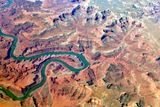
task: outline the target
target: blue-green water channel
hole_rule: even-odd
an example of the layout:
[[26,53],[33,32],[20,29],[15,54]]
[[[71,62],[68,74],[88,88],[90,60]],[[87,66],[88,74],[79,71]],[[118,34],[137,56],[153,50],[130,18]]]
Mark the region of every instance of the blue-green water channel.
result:
[[9,38],[13,39],[12,45],[11,46],[8,51],[8,55],[7,58],[13,58],[13,59],[18,61],[27,60],[31,60],[42,57],[42,56],[55,55],[69,55],[76,56],[81,62],[82,64],[83,62],[82,67],[78,68],[75,68],[63,61],[57,58],[53,59],[49,59],[44,62],[41,70],[41,75],[42,79],[41,82],[40,82],[36,85],[27,89],[25,93],[24,92],[23,96],[16,96],[14,93],[7,89],[1,86],[0,85],[0,90],[6,94],[8,96],[14,100],[24,100],[30,96],[32,92],[36,90],[42,86],[43,86],[43,85],[46,81],[46,76],[45,72],[48,65],[52,62],[56,62],[61,64],[65,67],[69,69],[69,70],[73,72],[78,73],[82,70],[86,68],[90,65],[88,61],[86,59],[82,54],[80,54],[73,52],[48,52],[41,54],[36,55],[28,57],[24,56],[18,56],[18,57],[14,55],[14,52],[16,48],[18,40],[19,39],[15,36],[3,33],[1,29],[0,30],[0,36]]

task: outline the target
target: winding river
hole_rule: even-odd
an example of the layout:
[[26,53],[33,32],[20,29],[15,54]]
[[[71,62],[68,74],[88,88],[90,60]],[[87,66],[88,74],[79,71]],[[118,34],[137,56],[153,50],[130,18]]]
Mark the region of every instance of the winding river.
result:
[[51,59],[46,60],[43,64],[42,68],[41,69],[41,76],[42,80],[37,84],[27,89],[23,95],[21,96],[16,96],[14,93],[7,89],[1,86],[0,85],[0,90],[8,96],[14,100],[24,100],[32,95],[31,94],[31,93],[41,87],[46,81],[46,76],[45,72],[47,68],[48,65],[53,62],[56,62],[61,64],[68,69],[73,72],[78,73],[82,70],[83,70],[89,66],[90,65],[88,61],[86,59],[82,54],[80,54],[73,52],[48,52],[32,56],[28,57],[24,56],[18,56],[18,57],[14,55],[14,52],[16,48],[18,40],[19,39],[15,36],[3,33],[1,29],[0,30],[0,36],[9,38],[13,39],[12,44],[9,49],[8,51],[8,55],[7,58],[11,58],[18,61],[22,61],[31,60],[45,56],[60,55],[71,55],[76,57],[81,61],[82,65],[83,66],[79,68],[75,68],[63,61],[57,58]]

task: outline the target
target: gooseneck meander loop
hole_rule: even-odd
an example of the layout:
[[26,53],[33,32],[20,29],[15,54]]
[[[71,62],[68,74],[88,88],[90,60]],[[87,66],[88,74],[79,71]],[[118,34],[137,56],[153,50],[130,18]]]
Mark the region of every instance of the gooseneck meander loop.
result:
[[12,44],[9,49],[8,52],[7,58],[11,58],[17,61],[22,61],[31,60],[45,56],[52,55],[71,55],[75,56],[81,61],[82,65],[83,66],[79,68],[75,68],[63,61],[57,58],[45,60],[45,61],[42,66],[41,72],[41,76],[42,80],[37,84],[27,89],[22,96],[16,96],[14,93],[7,89],[2,86],[0,86],[0,90],[8,96],[14,100],[24,100],[29,97],[30,97],[32,92],[41,87],[46,81],[46,76],[45,71],[48,65],[52,62],[56,62],[61,64],[68,69],[73,72],[78,73],[82,70],[83,70],[89,66],[90,65],[88,61],[86,59],[82,54],[80,54],[73,52],[48,52],[32,56],[28,57],[24,56],[15,56],[14,53],[15,50],[17,45],[18,39],[17,37],[12,35],[3,33],[1,29],[0,30],[0,36],[9,38],[13,39]]

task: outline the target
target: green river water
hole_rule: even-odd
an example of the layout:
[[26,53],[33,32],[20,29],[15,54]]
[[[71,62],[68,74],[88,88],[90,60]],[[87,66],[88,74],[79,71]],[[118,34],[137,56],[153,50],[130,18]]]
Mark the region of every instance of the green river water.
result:
[[45,71],[48,65],[52,62],[56,62],[61,64],[68,69],[73,72],[78,73],[82,70],[86,68],[90,65],[88,61],[86,59],[82,54],[80,54],[73,52],[48,52],[32,56],[28,57],[24,56],[18,56],[18,57],[14,55],[14,52],[16,48],[18,40],[19,39],[15,36],[3,33],[1,29],[0,30],[0,36],[9,38],[13,39],[12,44],[8,51],[8,56],[6,57],[11,58],[15,60],[20,61],[30,60],[42,57],[42,56],[55,55],[70,55],[75,56],[81,61],[82,65],[83,66],[79,68],[75,68],[63,61],[57,58],[53,59],[49,59],[44,62],[41,70],[41,76],[42,80],[39,83],[32,87],[28,88],[22,96],[16,96],[14,93],[7,89],[1,86],[0,85],[0,90],[8,96],[14,100],[24,100],[29,97],[30,97],[32,92],[41,87],[46,81],[46,76]]

